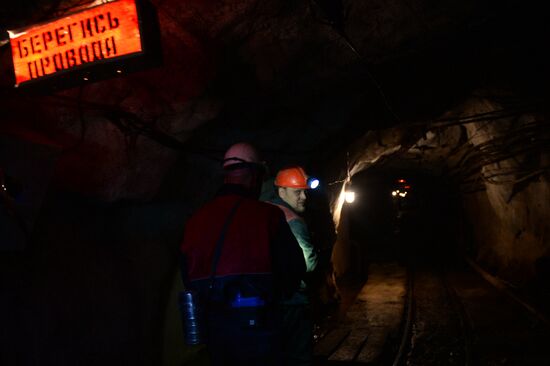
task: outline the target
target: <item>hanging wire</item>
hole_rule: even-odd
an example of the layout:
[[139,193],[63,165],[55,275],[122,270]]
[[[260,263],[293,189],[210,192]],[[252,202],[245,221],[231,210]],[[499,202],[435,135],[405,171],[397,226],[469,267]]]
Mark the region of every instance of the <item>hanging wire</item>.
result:
[[388,111],[395,121],[399,123],[401,120],[392,107],[379,81],[374,76],[370,70],[370,65],[365,57],[357,49],[345,30],[345,15],[339,13],[344,11],[341,2],[335,1],[332,5],[329,1],[323,3],[318,0],[313,0],[325,13],[326,20],[319,20],[319,22],[330,27],[344,42],[346,45],[352,52],[362,63],[365,71],[372,84],[375,86],[382,100],[387,111]]
[[[526,157],[533,154],[537,156],[550,150],[550,135],[547,131],[550,123],[545,119],[539,119],[509,129],[503,134],[469,148],[465,151],[453,169],[452,176],[459,180],[466,193],[475,192],[483,189],[484,184],[505,185],[516,185],[535,178],[550,171],[550,166],[536,167],[531,168],[525,167],[525,163],[517,160],[518,157]],[[491,166],[515,158],[516,162],[510,162],[516,167],[499,168],[487,168]]]
[[346,178],[344,179],[333,181],[326,184],[329,186],[330,186],[341,183],[347,183],[351,182],[350,167],[349,155],[349,151],[346,151]]

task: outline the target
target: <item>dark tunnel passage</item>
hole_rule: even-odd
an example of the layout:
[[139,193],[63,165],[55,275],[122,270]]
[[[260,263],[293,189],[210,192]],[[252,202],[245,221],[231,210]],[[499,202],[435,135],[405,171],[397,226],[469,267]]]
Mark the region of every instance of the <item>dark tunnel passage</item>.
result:
[[[530,295],[538,293],[539,297],[529,297],[519,291],[510,291],[509,286],[476,265],[473,260],[476,246],[471,219],[467,217],[459,188],[447,177],[434,170],[403,168],[399,162],[380,167],[375,166],[353,175],[345,190],[354,192],[355,199],[345,202],[339,228],[347,231],[348,269],[346,280],[336,281],[341,295],[339,312],[330,314],[317,346],[318,365],[328,365],[342,363],[387,365],[391,364],[432,365],[488,365],[496,362],[513,365],[533,365],[544,364],[550,361],[545,345],[550,334],[545,310],[548,299],[541,288]],[[530,345],[528,350],[517,347],[518,343]],[[530,305],[538,302],[536,310]]]
[[[350,240],[355,243],[352,248],[358,252],[350,256],[361,258],[362,263],[387,261],[441,263],[444,267],[444,261],[452,261],[459,253],[459,247],[468,244],[460,242],[459,232],[465,228],[459,227],[463,221],[457,189],[452,187],[446,179],[420,170],[379,169],[375,168],[355,175],[350,189],[354,190],[356,194],[355,201],[349,205],[349,220]],[[357,264],[356,273],[363,275],[365,265]]]
[[314,333],[312,351],[314,365],[550,365],[547,349],[550,325],[550,143],[547,13],[543,2],[511,0],[370,0],[244,1],[165,0],[29,0],[11,2],[0,9],[0,366],[209,366],[205,345],[186,345],[178,297],[184,289],[180,274],[181,245],[190,218],[219,195],[226,172],[222,166],[226,150],[236,142],[250,142],[260,150],[265,178],[261,200],[277,199],[273,183],[280,168],[299,165],[321,185],[306,192],[305,211],[297,215],[306,225],[320,270],[306,275]]

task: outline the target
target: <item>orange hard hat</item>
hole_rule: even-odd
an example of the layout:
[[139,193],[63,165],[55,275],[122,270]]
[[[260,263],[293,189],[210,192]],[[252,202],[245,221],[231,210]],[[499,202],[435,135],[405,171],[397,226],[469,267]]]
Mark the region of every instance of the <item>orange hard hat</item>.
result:
[[291,166],[293,167],[286,168],[279,171],[276,177],[274,184],[279,187],[284,187],[300,189],[308,189],[308,178],[303,168],[299,166]]
[[233,145],[226,151],[223,162],[223,169],[234,167],[239,164],[251,164],[262,165],[259,152],[255,147],[247,143],[241,142]]

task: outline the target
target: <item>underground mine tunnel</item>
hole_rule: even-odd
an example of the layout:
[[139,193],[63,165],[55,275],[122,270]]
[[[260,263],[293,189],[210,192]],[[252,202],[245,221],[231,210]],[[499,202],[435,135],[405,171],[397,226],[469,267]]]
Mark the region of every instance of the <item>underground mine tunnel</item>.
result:
[[208,365],[208,355],[203,345],[185,345],[177,294],[185,289],[180,278],[179,256],[185,225],[197,210],[216,196],[225,175],[221,163],[227,148],[240,140],[255,144],[267,166],[263,194],[273,194],[273,181],[279,169],[298,164],[320,181],[319,188],[308,190],[304,218],[320,263],[309,294],[313,325],[312,364],[429,365],[549,365],[550,321],[550,221],[548,91],[547,19],[540,1],[381,1],[318,0],[288,1],[120,0],[116,1],[28,0],[2,6],[0,19],[0,364],[8,366],[143,365]]

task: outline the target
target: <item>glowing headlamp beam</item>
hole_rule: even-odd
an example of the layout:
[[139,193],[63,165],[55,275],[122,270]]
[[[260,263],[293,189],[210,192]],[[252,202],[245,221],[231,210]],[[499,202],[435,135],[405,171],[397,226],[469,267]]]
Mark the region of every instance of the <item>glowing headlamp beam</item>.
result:
[[319,187],[320,181],[318,179],[314,178],[310,178],[309,180],[308,178],[308,185],[310,189],[315,189]]

